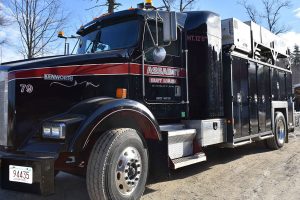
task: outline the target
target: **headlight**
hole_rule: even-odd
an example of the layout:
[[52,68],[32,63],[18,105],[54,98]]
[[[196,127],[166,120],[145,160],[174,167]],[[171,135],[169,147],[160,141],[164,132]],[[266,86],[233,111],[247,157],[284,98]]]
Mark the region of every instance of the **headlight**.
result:
[[43,126],[42,134],[44,138],[62,139],[66,139],[65,138],[66,127],[65,124],[61,123],[45,123]]

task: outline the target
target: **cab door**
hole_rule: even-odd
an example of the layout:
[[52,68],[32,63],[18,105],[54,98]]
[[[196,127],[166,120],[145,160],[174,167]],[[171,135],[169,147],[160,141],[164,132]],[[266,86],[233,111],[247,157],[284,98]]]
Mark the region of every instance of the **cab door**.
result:
[[168,44],[163,43],[163,33],[162,24],[159,24],[158,29],[158,42],[159,46],[163,46],[166,51],[166,57],[164,61],[160,63],[155,63],[153,58],[154,44],[156,36],[156,28],[155,23],[150,21],[148,24],[151,31],[151,35],[147,27],[145,30],[143,45],[143,47],[145,54],[144,79],[145,83],[145,92],[144,101],[149,104],[170,104],[179,103],[185,101],[185,84],[186,79],[185,66],[183,63],[181,47],[182,35],[180,30],[178,28],[178,40]]

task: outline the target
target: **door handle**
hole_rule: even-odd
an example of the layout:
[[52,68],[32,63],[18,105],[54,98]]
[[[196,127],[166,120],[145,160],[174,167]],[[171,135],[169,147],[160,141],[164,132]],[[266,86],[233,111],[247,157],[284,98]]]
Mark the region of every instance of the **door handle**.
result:
[[256,93],[254,96],[254,102],[257,103],[258,103],[258,97]]
[[262,95],[262,103],[265,103],[265,97],[266,96]]
[[237,102],[240,103],[242,102],[242,97],[240,93],[237,93]]

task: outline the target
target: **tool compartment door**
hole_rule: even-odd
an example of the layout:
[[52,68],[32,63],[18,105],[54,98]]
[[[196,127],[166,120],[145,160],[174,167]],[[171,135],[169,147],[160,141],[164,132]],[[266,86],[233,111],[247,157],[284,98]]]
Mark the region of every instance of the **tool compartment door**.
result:
[[257,70],[258,98],[258,110],[259,128],[259,132],[266,132],[271,130],[271,110],[270,105],[271,107],[270,100],[270,72],[269,67],[265,66],[259,64]]
[[247,136],[249,136],[249,112],[248,89],[248,62],[244,59],[233,57],[232,64],[232,93],[233,103],[234,133],[234,137],[235,139]]
[[256,63],[253,62],[249,62],[248,71],[249,89],[249,97],[248,95],[249,102],[250,120],[250,126],[249,128],[250,134],[257,134],[258,132],[258,102],[257,83],[257,75],[256,77],[257,72],[256,67],[257,69]]

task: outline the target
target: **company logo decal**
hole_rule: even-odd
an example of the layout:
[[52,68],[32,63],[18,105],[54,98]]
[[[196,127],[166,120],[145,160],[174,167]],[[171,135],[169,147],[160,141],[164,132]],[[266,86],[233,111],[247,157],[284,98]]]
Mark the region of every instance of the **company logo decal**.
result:
[[178,84],[178,80],[177,79],[165,78],[149,78],[149,82],[151,83],[160,84]]
[[66,81],[73,82],[73,76],[58,75],[50,74],[44,74],[44,80],[59,81]]
[[180,76],[180,69],[176,68],[165,67],[153,66],[148,66],[147,71],[147,75],[152,75],[165,76],[169,76],[176,77]]

